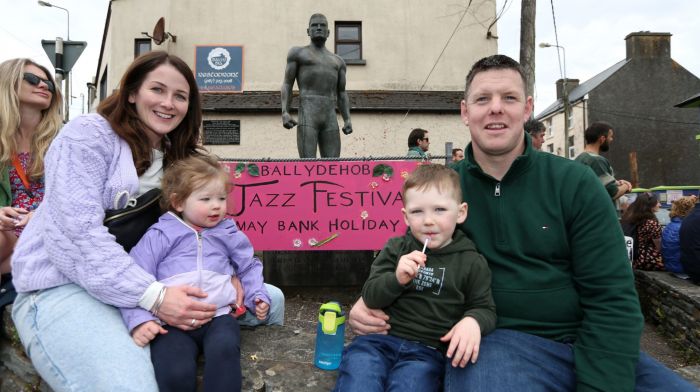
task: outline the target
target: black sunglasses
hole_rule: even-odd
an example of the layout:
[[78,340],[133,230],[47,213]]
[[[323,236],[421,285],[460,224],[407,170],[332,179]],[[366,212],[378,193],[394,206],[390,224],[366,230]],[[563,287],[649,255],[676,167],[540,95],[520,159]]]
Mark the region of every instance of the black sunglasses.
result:
[[429,138],[427,137],[420,139],[423,140],[427,142],[429,142]]
[[36,75],[32,73],[24,73],[23,78],[26,81],[33,86],[37,86],[40,82],[44,82],[47,86],[47,88],[51,93],[55,93],[55,85],[53,81],[47,79],[43,79]]

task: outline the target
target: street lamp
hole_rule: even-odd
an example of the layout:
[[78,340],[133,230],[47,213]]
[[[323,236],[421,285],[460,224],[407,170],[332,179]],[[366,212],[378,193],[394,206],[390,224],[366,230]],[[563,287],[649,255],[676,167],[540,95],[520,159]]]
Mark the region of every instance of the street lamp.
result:
[[58,6],[57,6],[45,1],[39,0],[38,3],[41,6],[48,7],[52,7],[64,10],[67,14],[67,40],[70,40],[70,15],[68,9]]
[[[65,74],[65,95],[65,121],[67,122],[69,119],[70,93],[70,72]],[[46,1],[38,0],[38,3],[40,6],[57,8],[65,11],[67,15],[67,41],[70,41],[70,14],[68,9],[58,6],[52,4]],[[60,52],[59,51],[59,43],[57,37],[56,49],[58,54],[59,53],[62,55],[62,48]],[[60,87],[60,80],[59,85]]]
[[553,47],[557,48],[557,52],[560,48],[562,52],[563,62],[563,70],[560,62],[560,71],[562,74],[562,81],[563,79],[562,89],[564,105],[564,146],[565,156],[568,157],[569,153],[568,128],[569,130],[569,113],[570,109],[569,104],[569,98],[567,85],[566,68],[565,48],[559,45],[543,42],[539,44],[539,48],[546,48]]

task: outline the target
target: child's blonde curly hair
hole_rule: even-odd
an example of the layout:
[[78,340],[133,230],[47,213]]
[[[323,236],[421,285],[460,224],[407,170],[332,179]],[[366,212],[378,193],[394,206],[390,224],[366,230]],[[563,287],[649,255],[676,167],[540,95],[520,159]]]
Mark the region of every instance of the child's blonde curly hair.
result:
[[688,215],[693,208],[695,204],[696,198],[689,196],[685,196],[673,201],[670,212],[670,218],[678,217],[683,218]]

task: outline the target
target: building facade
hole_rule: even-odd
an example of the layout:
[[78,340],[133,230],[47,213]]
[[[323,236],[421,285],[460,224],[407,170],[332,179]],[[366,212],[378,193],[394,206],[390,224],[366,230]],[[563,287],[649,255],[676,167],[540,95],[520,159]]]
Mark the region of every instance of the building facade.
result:
[[[467,9],[451,1],[439,0],[431,2],[408,0],[399,2],[387,0],[325,1],[298,0],[293,2],[266,0],[201,1],[157,0],[146,3],[135,0],[112,0],[109,6],[91,108],[118,87],[119,79],[136,55],[149,50],[165,50],[182,58],[197,72],[203,62],[197,55],[203,47],[223,48],[241,52],[238,60],[239,84],[232,92],[202,92],[204,112],[204,142],[214,142],[208,135],[208,124],[223,126],[226,143],[206,146],[216,154],[229,158],[297,158],[296,129],[288,130],[282,127],[280,93],[288,51],[291,47],[308,45],[307,27],[311,14],[322,13],[328,18],[330,34],[325,48],[344,57],[347,63],[346,86],[350,99],[353,134],[341,136],[341,157],[402,156],[406,154],[408,134],[413,127],[429,129],[431,155],[445,155],[446,142],[463,148],[469,141],[468,131],[461,123],[458,116],[467,71],[474,61],[497,52],[495,24],[487,34],[488,27],[495,18],[495,3],[487,0],[472,1]],[[151,39],[156,23],[162,16],[163,42]],[[296,108],[296,96],[292,106]]]
[[700,163],[696,138],[700,124],[696,113],[673,106],[689,97],[695,95],[700,89],[700,79],[681,66],[671,58],[671,33],[636,32],[626,36],[626,58],[581,84],[577,80],[567,79],[569,130],[564,136],[564,101],[563,80],[557,81],[557,100],[536,117],[548,127],[543,148],[561,156],[574,157],[582,152],[584,145],[583,132],[591,122],[606,121],[614,127],[614,141],[609,151],[605,155],[613,167],[617,177],[631,180],[633,185],[646,188],[664,185],[697,185],[700,181],[696,169]]

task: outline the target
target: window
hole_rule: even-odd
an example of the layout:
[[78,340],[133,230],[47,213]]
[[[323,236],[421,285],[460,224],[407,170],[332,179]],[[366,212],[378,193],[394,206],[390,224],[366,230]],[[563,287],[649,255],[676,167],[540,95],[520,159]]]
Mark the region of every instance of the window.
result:
[[149,38],[137,38],[134,42],[134,58],[138,57],[143,54],[151,51],[151,39]]
[[545,121],[546,128],[546,136],[548,137],[552,137],[553,135],[553,131],[552,120],[551,118]]
[[547,145],[547,152],[552,153],[554,153],[554,147],[553,143]]
[[362,33],[361,22],[335,22],[335,53],[342,58],[343,58],[346,64],[366,64],[362,57]]
[[99,85],[99,95],[100,101],[104,100],[107,96],[107,67],[105,67],[105,69],[100,80]]
[[574,116],[573,109],[570,109],[568,113],[568,129],[573,129],[574,125]]
[[568,146],[569,144],[568,151],[568,156],[570,159],[574,159],[576,154],[575,152],[574,141],[574,136],[569,136],[568,141]]

